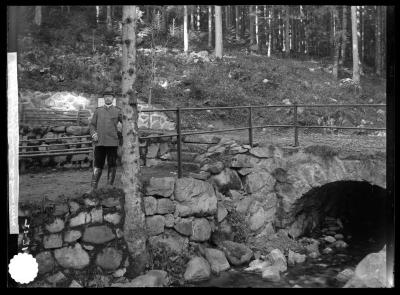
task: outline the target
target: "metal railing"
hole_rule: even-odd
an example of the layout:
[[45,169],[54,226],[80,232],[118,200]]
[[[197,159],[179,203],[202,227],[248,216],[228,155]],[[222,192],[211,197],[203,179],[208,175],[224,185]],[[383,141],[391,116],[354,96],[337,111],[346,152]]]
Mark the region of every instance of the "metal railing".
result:
[[[248,130],[249,145],[253,148],[253,130],[263,128],[278,128],[283,127],[294,128],[294,145],[295,147],[299,146],[298,134],[299,128],[313,128],[344,129],[367,130],[386,130],[386,128],[370,127],[354,127],[318,125],[312,125],[302,126],[298,124],[298,107],[324,108],[361,107],[372,107],[376,108],[381,107],[386,107],[386,104],[299,104],[295,103],[292,105],[280,105],[240,106],[210,107],[193,107],[191,108],[181,107],[165,109],[155,109],[141,110],[140,112],[148,113],[157,112],[176,112],[176,133],[161,135],[153,135],[145,137],[139,137],[139,139],[143,139],[169,137],[177,137],[177,149],[178,171],[178,177],[181,178],[183,173],[182,166],[182,136],[200,134],[217,133],[244,130]],[[182,132],[181,119],[183,110],[184,111],[216,110],[215,109],[248,109],[248,126],[235,128],[206,131]],[[293,124],[288,124],[272,125],[268,124],[264,125],[253,125],[253,110],[262,108],[293,108]]]

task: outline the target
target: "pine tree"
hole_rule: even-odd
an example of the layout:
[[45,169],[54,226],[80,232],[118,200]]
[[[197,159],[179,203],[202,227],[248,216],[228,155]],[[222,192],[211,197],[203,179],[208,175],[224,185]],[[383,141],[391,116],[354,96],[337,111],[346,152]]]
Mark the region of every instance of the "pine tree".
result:
[[187,52],[188,50],[188,39],[189,41],[188,32],[188,10],[186,4],[184,7],[184,52]]
[[358,43],[358,39],[357,18],[357,13],[356,11],[357,7],[355,6],[351,6],[351,13],[352,29],[353,59],[353,74],[352,78],[355,83],[358,84],[360,83],[360,77],[359,62]]
[[222,15],[221,6],[215,6],[215,54],[217,58],[222,58],[223,54],[223,45],[222,26]]

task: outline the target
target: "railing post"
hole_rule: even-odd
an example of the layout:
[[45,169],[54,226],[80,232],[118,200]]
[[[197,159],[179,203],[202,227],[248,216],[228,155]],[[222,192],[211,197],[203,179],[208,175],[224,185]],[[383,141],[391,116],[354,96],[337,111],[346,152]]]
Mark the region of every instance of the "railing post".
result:
[[182,178],[182,168],[181,149],[182,140],[181,135],[181,112],[180,107],[178,107],[176,112],[177,130],[177,147],[178,165],[178,178]]
[[294,146],[297,147],[299,145],[298,140],[298,129],[297,112],[298,106],[296,101],[293,106],[294,110],[294,123],[293,121],[294,129]]
[[252,107],[250,106],[248,107],[249,113],[248,121],[249,131],[249,143],[250,147],[253,147],[253,135],[252,114]]

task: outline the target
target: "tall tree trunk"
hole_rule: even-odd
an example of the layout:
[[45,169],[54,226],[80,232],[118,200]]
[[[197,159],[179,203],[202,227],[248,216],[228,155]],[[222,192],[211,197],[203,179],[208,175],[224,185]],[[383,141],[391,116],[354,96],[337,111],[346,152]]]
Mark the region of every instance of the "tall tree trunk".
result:
[[[334,42],[333,69],[333,75],[337,80],[338,76],[338,69],[339,49],[339,39],[335,34],[334,38]],[[339,23],[337,7],[333,7],[333,18],[335,29],[335,33],[338,31],[339,31]]]
[[230,19],[229,6],[225,6],[225,26],[227,30],[229,29],[230,25]]
[[162,21],[161,32],[165,34],[167,33],[168,29],[168,14],[167,7],[164,5],[162,8],[162,16],[163,14]]
[[246,18],[245,19],[246,11],[246,6],[241,6],[242,10],[241,21],[241,36],[244,40],[245,36],[245,32],[246,24],[245,26]]
[[198,5],[197,8],[197,30],[200,31],[200,15],[201,11],[200,9],[200,5]]
[[145,268],[148,258],[146,243],[147,235],[145,225],[145,215],[143,211],[143,202],[139,187],[138,172],[140,167],[139,160],[139,145],[137,97],[135,95],[133,87],[136,79],[136,6],[123,6],[122,29],[122,82],[121,86],[122,94],[121,104],[123,113],[122,132],[124,140],[122,147],[122,174],[121,179],[125,197],[124,210],[125,208],[124,233],[124,237],[130,256],[130,272],[136,276],[140,274]]
[[188,34],[188,11],[186,4],[184,7],[184,52],[187,52],[188,50],[188,39],[189,41]]
[[364,54],[365,56],[364,48],[365,42],[364,37],[365,33],[364,26],[364,11],[363,6],[359,6],[360,22],[360,59],[362,66],[364,63]]
[[239,40],[239,6],[237,5],[235,5],[235,26],[236,40]]
[[42,22],[42,6],[35,6],[35,10],[34,23],[38,26],[40,26]]
[[377,6],[376,9],[377,9],[376,14],[375,34],[375,71],[378,76],[382,74],[381,68],[382,70],[381,63],[381,14],[381,6]]
[[340,64],[344,64],[346,60],[346,48],[348,40],[347,27],[347,6],[343,6],[342,9],[343,9],[342,14],[342,25],[343,23],[342,32],[342,36],[341,51],[341,55]]
[[[269,31],[268,36],[268,52],[267,54],[269,58],[271,55],[272,44],[273,36],[273,28],[271,26],[272,22],[273,10],[273,4],[270,8],[268,15],[269,19],[268,20],[268,27]],[[266,5],[265,8],[266,10]]]
[[290,7],[287,5],[286,4],[285,11],[286,9],[285,20],[285,56],[288,57],[289,57],[290,53],[290,34],[289,36],[290,30]]
[[251,5],[249,7],[249,25],[250,41],[250,45],[254,44],[255,35],[254,34],[254,7],[255,6]]
[[261,45],[259,41],[259,26],[258,15],[257,10],[258,12],[258,7],[256,4],[255,9],[255,32],[256,44]]
[[386,68],[386,35],[387,37],[386,28],[386,24],[387,16],[386,18],[387,10],[387,6],[382,6],[381,9],[381,31],[380,29],[381,35],[381,57],[380,66],[383,74]]
[[110,31],[112,28],[111,12],[111,6],[107,6],[107,17],[106,21],[107,25],[107,29]]
[[190,20],[191,30],[194,31],[195,29],[194,22],[195,24],[194,13],[194,6],[191,6],[190,13]]
[[351,6],[351,12],[352,30],[352,34],[353,62],[353,76],[352,78],[355,83],[359,84],[360,82],[359,58],[358,45],[358,39],[357,18],[357,7],[355,6]]
[[212,46],[212,7],[210,4],[208,7],[208,47],[211,48]]
[[222,26],[222,15],[221,6],[215,6],[215,54],[217,58],[222,58],[223,54],[223,45]]

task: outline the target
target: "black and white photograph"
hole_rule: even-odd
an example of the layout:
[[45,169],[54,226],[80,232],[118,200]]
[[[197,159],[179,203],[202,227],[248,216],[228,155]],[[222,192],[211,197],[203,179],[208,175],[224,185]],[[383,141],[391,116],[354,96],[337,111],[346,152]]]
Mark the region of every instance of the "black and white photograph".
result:
[[8,167],[4,213],[7,236],[7,288],[14,288],[305,288],[395,288],[394,261],[394,123],[394,6],[376,5],[167,5],[73,5],[30,6],[7,3],[6,131],[4,161]]

